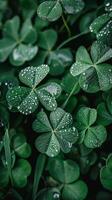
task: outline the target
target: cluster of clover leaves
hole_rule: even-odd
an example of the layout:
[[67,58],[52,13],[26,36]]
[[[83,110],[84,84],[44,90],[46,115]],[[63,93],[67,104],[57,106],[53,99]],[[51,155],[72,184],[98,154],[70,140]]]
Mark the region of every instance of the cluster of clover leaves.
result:
[[[0,28],[2,31],[0,42],[0,85],[2,88],[0,95],[0,124],[3,129],[4,134],[0,137],[0,152],[1,156],[0,163],[0,188],[4,188],[0,193],[0,199],[4,199],[5,190],[9,188],[8,195],[12,194],[15,199],[23,200],[23,196],[14,188],[24,188],[26,185],[28,194],[24,194],[26,199],[39,200],[82,200],[87,199],[91,189],[86,179],[91,169],[90,178],[92,180],[100,179],[102,187],[112,192],[112,155],[109,150],[104,153],[103,145],[111,143],[112,138],[109,131],[111,127],[112,121],[112,65],[111,61],[112,57],[112,4],[111,0],[105,0],[101,14],[89,13],[92,19],[88,19],[80,22],[80,29],[85,31],[75,36],[71,36],[71,32],[66,22],[70,22],[71,27],[80,16],[85,14],[86,1],[80,0],[40,0],[39,2],[28,0],[26,5],[26,0],[20,0],[21,10],[21,15],[14,16],[4,22],[5,13],[8,8],[8,1],[0,0],[1,7],[0,10]],[[69,42],[73,41],[79,37],[89,33],[90,35],[90,41],[91,45],[78,45],[74,58]],[[58,34],[64,30],[63,26],[57,32],[59,24],[55,22],[61,18],[67,31],[69,38],[58,46],[59,40]],[[110,193],[102,192],[97,199],[103,200],[103,197],[109,199]],[[27,135],[27,131],[31,133],[30,139]],[[32,162],[33,156],[33,152],[36,162]],[[34,177],[32,185],[32,173]],[[44,171],[47,176],[43,177]],[[2,69],[3,64],[6,70]],[[33,132],[37,132],[37,136]],[[64,19],[67,15],[67,20]],[[65,49],[64,45],[68,46]],[[36,138],[31,135],[34,134]]]

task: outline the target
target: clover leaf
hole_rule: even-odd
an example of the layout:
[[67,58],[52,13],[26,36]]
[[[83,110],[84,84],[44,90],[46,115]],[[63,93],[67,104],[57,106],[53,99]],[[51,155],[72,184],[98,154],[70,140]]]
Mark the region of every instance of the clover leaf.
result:
[[[24,187],[27,183],[27,179],[31,172],[31,167],[28,161],[23,159],[19,159],[15,164],[12,170],[12,180],[16,188],[17,187],[21,188]],[[5,168],[2,164],[0,167],[0,184],[2,187],[6,187],[9,182],[9,176],[8,171],[6,166]]]
[[105,166],[101,168],[100,175],[100,179],[103,186],[105,188],[111,191],[112,191],[112,154],[110,154],[107,159],[106,161],[106,165]]
[[71,160],[63,160],[59,159],[55,158],[57,159],[53,158],[55,159],[49,160],[48,165],[48,169],[51,176],[56,180],[62,183],[69,184],[67,183],[71,183],[75,181],[79,178],[80,174],[80,170],[78,164],[75,162]]
[[102,125],[96,125],[92,126],[95,122],[97,117],[97,113],[96,109],[85,107],[81,107],[83,108],[80,108],[78,112],[76,117],[77,123],[77,128],[79,132],[80,136],[80,143],[84,143],[85,146],[89,148],[95,148],[99,147],[105,142],[107,135],[107,133],[105,127]]
[[39,17],[46,20],[47,19],[49,21],[54,21],[58,19],[62,14],[62,8],[60,2],[56,0],[57,1],[46,1],[40,4],[37,10],[37,13]]
[[73,76],[77,76],[80,75],[79,78],[79,83],[81,88],[87,92],[91,92],[90,93],[99,91],[100,90],[106,91],[107,90],[111,88],[112,88],[112,66],[111,64],[103,63],[108,60],[112,57],[112,49],[103,44],[103,46],[96,41],[92,46],[91,49],[91,58],[85,47],[82,46],[78,48],[76,55],[76,61],[72,66],[70,70],[70,71]]
[[78,133],[74,126],[73,127],[72,115],[66,112],[62,109],[61,108],[57,108],[55,111],[51,112],[49,119],[44,111],[42,111],[37,114],[37,118],[33,123],[33,130],[37,132],[44,133],[38,137],[35,144],[37,149],[42,153],[44,153],[51,157],[53,157],[59,154],[60,150],[61,150],[66,153],[68,153],[71,149],[72,145],[77,141],[78,137]]
[[27,61],[31,60],[36,54],[38,49],[37,46],[33,46],[33,45],[37,38],[36,30],[33,27],[30,19],[26,19],[26,21],[24,22],[22,27],[20,31],[19,32],[20,26],[20,18],[17,16],[15,16],[15,17],[7,21],[4,26],[3,33],[3,37],[0,41],[0,61],[3,62],[9,57],[10,57],[10,61],[12,65],[21,65]]
[[57,158],[53,158],[55,159],[49,160],[48,166],[48,170],[50,174],[54,179],[60,183],[62,183],[62,198],[65,200],[74,200],[74,199],[78,200],[82,200],[86,198],[88,189],[87,188],[86,184],[81,180],[78,180],[80,175],[80,172],[78,164],[76,162],[69,160],[64,160]]
[[27,143],[26,138],[23,134],[18,134],[16,133],[12,138],[11,142],[11,146],[15,153],[17,155],[22,158],[28,158],[31,154],[31,148],[29,144]]
[[70,0],[72,1],[66,0],[61,0],[62,5],[67,13],[70,14],[75,14],[83,10],[83,9],[85,5],[84,1],[82,0]]
[[49,110],[53,110],[56,109],[57,105],[56,101],[53,95],[43,87],[39,88],[37,88],[37,85],[46,77],[49,72],[49,68],[48,65],[40,65],[42,66],[34,67],[28,67],[20,71],[19,76],[20,81],[28,87],[18,86],[11,89],[7,92],[7,96],[6,96],[9,106],[16,108],[18,111],[26,115],[31,113],[35,111],[37,109],[39,101],[43,104],[45,108]]
[[[105,13],[107,14],[104,14],[100,16],[99,16],[94,20],[90,26],[90,31],[96,34],[97,40],[101,42],[110,46],[111,46],[112,42],[111,43],[112,37],[112,18],[111,14]],[[104,7],[106,8],[104,9],[111,9],[111,5],[110,8],[109,7],[109,6]],[[107,4],[108,5],[108,1]]]
[[71,14],[75,14],[81,11],[84,7],[84,5],[85,5],[83,0],[70,0],[72,1],[66,0],[56,0],[52,1],[46,1],[42,3],[38,6],[37,12],[38,16],[44,20],[47,20],[51,22],[55,21],[60,18],[63,12],[63,9],[66,13]]
[[[107,126],[111,124],[112,122],[112,112],[111,114],[107,106],[106,102],[103,102],[99,104],[97,108],[98,116],[97,122],[100,124],[105,125],[103,126]],[[110,105],[110,102],[109,103]]]

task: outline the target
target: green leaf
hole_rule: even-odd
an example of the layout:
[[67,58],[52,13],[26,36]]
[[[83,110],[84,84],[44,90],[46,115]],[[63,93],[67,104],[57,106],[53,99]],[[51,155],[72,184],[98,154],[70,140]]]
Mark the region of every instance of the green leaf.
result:
[[100,173],[100,179],[103,186],[105,188],[111,191],[112,191],[112,155],[111,153],[108,157],[106,162],[106,166],[102,167]]
[[50,51],[54,46],[57,40],[57,32],[52,29],[47,29],[49,30],[46,30],[42,32],[39,33],[38,43],[39,47],[40,47],[46,50]]
[[86,128],[92,125],[96,121],[97,115],[97,111],[95,109],[86,107],[82,107],[78,112],[76,117],[77,121],[78,123],[79,121],[79,129],[82,130],[84,129],[82,128]]
[[31,149],[30,145],[26,142],[26,139],[24,135],[20,134],[17,135],[17,133],[14,137],[13,135],[12,141],[12,145],[14,150],[17,155],[23,158],[28,158],[31,154]]
[[80,75],[82,73],[86,70],[91,67],[92,63],[91,59],[85,47],[82,46],[78,48],[76,55],[76,63],[73,64],[71,68],[71,74],[74,76]]
[[61,95],[62,89],[60,85],[58,83],[49,81],[49,82],[44,85],[43,88],[53,96],[56,98],[57,98]]
[[27,61],[32,60],[34,58],[38,51],[38,47],[37,46],[33,46],[29,44],[29,45],[20,44],[19,46],[18,46],[14,49],[10,58],[10,63],[11,61],[12,65],[18,66],[23,64]]
[[110,92],[108,96],[106,98],[107,106],[110,113],[111,115],[112,113],[112,93]]
[[92,32],[93,32],[97,34],[101,29],[110,19],[109,15],[108,14],[104,14],[100,16],[95,19],[90,26],[91,33]]
[[31,167],[29,163],[29,162],[23,159],[19,159],[16,163],[16,165],[15,165],[13,170],[12,171],[13,182],[16,188],[17,187],[21,188],[24,187],[27,183],[27,177],[30,175],[31,171]]
[[46,160],[46,156],[41,154],[40,154],[37,159],[35,167],[34,180],[33,184],[32,199],[38,199],[36,198],[39,185],[39,182],[41,178],[44,168]]
[[35,111],[38,106],[38,100],[43,104],[45,108],[51,111],[56,109],[57,105],[54,95],[53,95],[48,91],[45,88],[44,90],[44,86],[37,89],[37,85],[45,78],[49,71],[49,69],[48,65],[40,65],[42,66],[34,67],[28,67],[24,69],[19,73],[19,77],[22,83],[30,87],[24,87],[20,86],[16,87],[13,88],[8,91],[6,96],[9,106],[17,109],[22,113],[28,115],[26,114],[30,114]]
[[49,72],[49,68],[48,65],[41,65],[37,67],[30,66],[32,67],[28,67],[22,70],[21,71],[19,74],[19,78],[21,82],[28,86],[32,88],[34,88],[46,77]]
[[36,141],[36,148],[42,153],[44,153],[51,157],[53,157],[59,154],[60,150],[60,149],[64,152],[66,153],[69,152],[72,146],[72,144],[76,142],[78,138],[78,133],[74,126],[73,128],[72,122],[73,124],[71,115],[60,108],[57,108],[55,111],[51,112],[50,117],[50,121],[48,118],[45,112],[41,112],[37,114],[37,118],[33,123],[33,130],[37,132],[42,132],[43,134],[38,137]]
[[82,181],[80,180],[76,182],[71,184],[66,184],[63,189],[62,194],[63,199],[66,200],[84,200],[86,198],[88,191],[87,185]]
[[1,164],[0,169],[0,186],[2,187],[6,187],[8,185],[9,181],[9,175],[7,169],[8,168],[4,168]]
[[62,8],[60,3],[58,2],[60,1],[53,1],[55,2],[51,1],[46,1],[42,3],[41,3],[38,8],[37,13],[40,18],[47,20],[53,22],[51,21],[56,21],[62,14]]
[[[112,57],[111,51],[110,47],[109,49],[106,45],[99,44],[98,42],[94,42],[91,48],[91,54],[92,60],[91,60],[89,55],[84,47],[80,47],[77,52],[76,57],[76,61],[72,66],[70,70],[71,74],[74,76],[80,75],[79,78],[79,83],[82,89],[86,91],[86,92],[90,92],[90,93],[99,91],[100,90],[106,91],[112,87],[112,66],[111,64],[101,63],[108,60]],[[103,50],[101,49],[104,48]],[[82,56],[83,55],[85,56]]]
[[93,125],[95,123],[97,116],[97,111],[94,109],[93,109],[86,107],[82,107],[78,112],[76,117],[77,123],[77,127],[79,131],[80,137],[80,143],[84,142],[85,146],[89,148],[96,148],[102,145],[102,143],[104,143],[106,139],[107,135],[107,133],[105,127],[101,125],[94,126],[90,126]]
[[54,95],[53,95],[45,89],[44,88],[39,90],[38,89],[37,94],[38,98],[41,103],[47,110],[52,111],[56,109],[57,107],[57,103],[55,99]]
[[6,22],[4,26],[3,32],[5,37],[10,39],[13,40],[11,39],[15,40],[16,43],[19,39],[18,31],[19,31],[20,24],[20,20],[18,16],[16,16],[11,19],[7,21]]
[[70,0],[72,1],[66,0],[61,0],[61,2],[65,10],[68,14],[75,14],[81,11],[82,11],[83,7],[84,9],[84,5],[85,5],[83,0]]
[[77,77],[74,77],[69,73],[65,75],[62,80],[62,86],[63,90],[67,93],[71,93],[74,89],[73,95],[74,94],[78,93],[80,89],[78,79]]
[[33,26],[32,25],[31,21],[29,18],[27,19],[26,20],[23,24],[20,35],[21,39],[24,43],[27,43],[34,44],[32,43],[36,42],[37,38],[37,33]]
[[49,165],[48,169],[51,176],[56,180],[62,183],[66,184],[71,183],[75,181],[79,178],[80,172],[79,167],[77,163],[71,160],[63,160],[55,158],[56,159],[49,160],[49,164],[48,167]]
[[61,49],[53,51],[51,51],[48,59],[48,63],[50,66],[50,74],[53,76],[57,76],[63,74],[66,68],[66,67],[70,66],[73,60],[73,57],[71,52],[70,49],[66,48],[65,49]]
[[107,133],[105,127],[101,125],[97,125],[99,126],[96,126],[88,128],[88,130],[86,132],[84,140],[84,144],[89,148],[97,148],[101,146],[105,141],[107,137]]
[[26,114],[30,114],[35,111],[38,106],[38,100],[37,95],[34,91],[29,88],[23,87],[17,86],[19,87],[14,87],[14,88],[9,90],[7,93],[7,99],[9,106],[16,108],[17,110],[23,114],[28,115]]
[[97,108],[98,116],[97,122],[100,124],[105,125],[103,126],[107,126],[111,124],[112,122],[112,115],[110,114],[108,109],[105,103],[100,103]]
[[4,38],[0,40],[0,61],[3,62],[6,60],[16,45],[16,42],[13,40],[6,38]]

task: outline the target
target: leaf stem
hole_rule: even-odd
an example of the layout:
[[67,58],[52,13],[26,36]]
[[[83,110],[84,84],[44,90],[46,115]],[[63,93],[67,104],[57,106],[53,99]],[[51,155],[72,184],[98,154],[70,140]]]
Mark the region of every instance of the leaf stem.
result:
[[4,137],[4,147],[6,162],[6,164],[8,172],[11,182],[12,186],[13,185],[12,170],[12,161],[11,156],[10,141],[8,129],[6,129]]
[[75,90],[76,86],[75,84],[74,86],[67,98],[62,106],[63,110],[65,108],[68,102]]
[[71,37],[66,40],[57,47],[57,51],[58,50],[64,46],[68,43],[78,38],[79,37],[80,37],[89,33],[90,33],[90,31],[87,31],[83,32],[74,36]]
[[65,27],[68,33],[69,38],[71,36],[71,32],[68,26],[67,22],[62,14],[62,19]]
[[33,187],[32,196],[32,200],[36,200],[37,196],[37,193],[40,180],[41,177],[43,172],[46,160],[47,157],[45,155],[41,154],[40,154],[37,159],[35,169],[34,178]]

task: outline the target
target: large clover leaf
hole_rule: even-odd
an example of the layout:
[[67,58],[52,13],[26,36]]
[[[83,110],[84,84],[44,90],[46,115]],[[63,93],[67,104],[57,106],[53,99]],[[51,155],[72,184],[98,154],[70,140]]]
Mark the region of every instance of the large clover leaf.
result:
[[84,143],[86,147],[91,148],[96,148],[102,145],[102,143],[106,140],[107,134],[105,127],[101,125],[99,125],[91,126],[95,123],[97,116],[97,111],[94,109],[86,107],[82,107],[78,112],[76,117],[77,123],[77,127],[80,134],[80,143]]
[[63,0],[57,1],[59,0],[53,0],[55,1],[49,0],[51,1],[46,1],[40,4],[37,10],[37,13],[39,17],[45,20],[52,21],[50,22],[55,21],[61,17],[63,9],[64,9],[65,12],[69,14],[75,14],[79,12],[84,8],[84,4],[83,0],[70,0],[72,1],[67,0]]
[[102,167],[100,173],[100,178],[101,182],[104,187],[105,188],[111,191],[112,191],[112,154],[110,154],[107,159],[106,162],[106,166]]
[[[111,46],[112,44],[112,18],[111,14],[107,13],[105,14],[104,14],[100,16],[99,16],[94,20],[90,26],[90,31],[96,34],[97,40],[106,44],[109,46]],[[108,5],[104,8],[107,8],[105,9],[109,11],[110,10],[111,12],[111,3],[106,2],[108,3],[105,5]]]
[[70,71],[73,76],[77,76],[80,75],[79,78],[79,83],[82,89],[88,92],[96,92],[100,90],[104,90],[103,91],[110,89],[112,86],[112,65],[104,63],[105,61],[109,60],[112,56],[112,49],[111,49],[105,45],[102,46],[102,45],[97,42],[93,43],[93,44],[91,48],[91,57],[88,53],[85,47],[81,46],[77,51],[76,56],[76,61],[72,66]]
[[44,133],[38,137],[36,141],[36,148],[41,152],[46,154],[51,157],[53,157],[59,154],[60,150],[61,150],[66,153],[67,153],[71,150],[72,144],[76,142],[78,138],[78,133],[72,123],[73,123],[71,114],[67,113],[62,109],[61,108],[57,108],[55,111],[51,112],[50,117],[50,119],[49,120],[45,112],[41,111],[41,112],[37,114],[37,118],[33,123],[33,130],[37,132]]
[[0,41],[0,61],[3,62],[10,56],[10,61],[12,65],[21,65],[25,62],[31,60],[36,54],[38,49],[37,46],[32,46],[35,41],[36,41],[37,37],[36,31],[33,27],[30,19],[26,19],[26,21],[24,22],[20,32],[19,33],[20,25],[20,20],[18,16],[17,16],[7,21],[4,26],[3,33],[3,37]]
[[60,181],[63,185],[62,190],[62,196],[64,200],[82,200],[86,198],[88,189],[87,188],[86,184],[81,180],[78,180],[80,175],[80,172],[78,164],[76,162],[69,160],[63,160],[55,158],[55,159],[50,160],[48,164],[48,169],[50,174],[54,179],[60,183]]
[[40,65],[42,66],[34,67],[28,67],[22,70],[21,71],[19,74],[19,80],[27,86],[29,87],[18,86],[11,89],[7,92],[7,96],[6,96],[9,106],[15,108],[20,112],[27,115],[35,111],[38,106],[39,101],[43,104],[46,109],[51,110],[55,110],[57,106],[57,104],[54,96],[51,90],[51,94],[46,87],[47,86],[43,87],[37,88],[37,85],[45,78],[49,71],[49,69],[48,65]]

